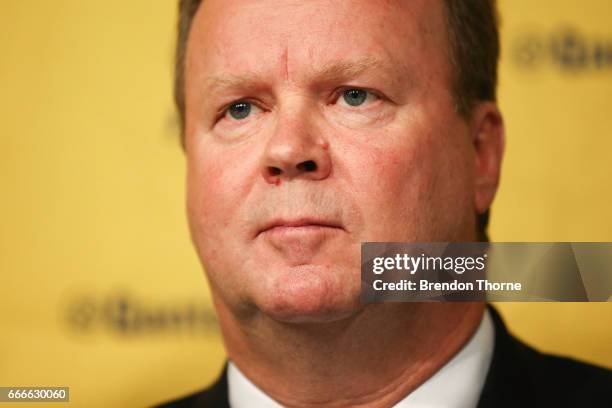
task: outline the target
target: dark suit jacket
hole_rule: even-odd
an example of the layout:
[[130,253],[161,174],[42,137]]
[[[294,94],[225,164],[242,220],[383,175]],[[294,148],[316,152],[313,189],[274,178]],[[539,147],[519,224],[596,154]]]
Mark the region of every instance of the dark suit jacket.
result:
[[[567,358],[543,354],[519,341],[508,332],[501,318],[494,308],[489,306],[495,328],[495,340],[492,360],[479,401],[478,407],[539,407],[612,407],[612,371]],[[159,406],[161,407],[176,408],[213,407],[218,408],[228,407],[227,365],[218,380],[209,388]]]

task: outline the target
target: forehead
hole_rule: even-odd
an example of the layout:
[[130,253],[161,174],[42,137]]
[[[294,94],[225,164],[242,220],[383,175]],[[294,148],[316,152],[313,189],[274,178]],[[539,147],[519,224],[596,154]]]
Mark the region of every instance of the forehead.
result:
[[446,26],[442,1],[422,0],[203,0],[192,24],[187,50],[187,71],[213,75],[228,72],[240,74],[246,72],[260,76],[297,80],[321,66],[330,65],[337,61],[361,61],[365,59],[388,61],[399,70],[411,67],[423,67],[422,72],[434,74],[446,66],[447,55]]

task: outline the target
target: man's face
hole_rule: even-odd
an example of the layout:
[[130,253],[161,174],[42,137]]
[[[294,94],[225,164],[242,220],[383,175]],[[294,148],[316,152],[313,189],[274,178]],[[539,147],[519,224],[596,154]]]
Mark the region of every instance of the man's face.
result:
[[188,214],[193,240],[207,273],[217,303],[246,314],[259,311],[282,321],[332,321],[360,310],[360,243],[368,241],[443,241],[474,239],[474,150],[470,126],[455,113],[452,97],[444,7],[440,1],[302,0],[205,0],[195,16],[188,45],[186,76],[186,145],[188,165]]

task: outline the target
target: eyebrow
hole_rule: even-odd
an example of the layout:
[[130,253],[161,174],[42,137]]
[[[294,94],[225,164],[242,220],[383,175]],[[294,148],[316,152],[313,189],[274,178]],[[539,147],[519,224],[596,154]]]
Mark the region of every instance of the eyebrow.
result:
[[323,82],[340,80],[344,80],[356,77],[368,71],[377,71],[389,74],[393,69],[391,65],[375,57],[368,56],[354,60],[343,60],[323,65],[323,67],[314,73],[314,77]]
[[239,75],[229,73],[226,73],[222,75],[210,77],[205,80],[205,89],[211,92],[217,92],[226,89],[242,88],[247,86],[252,88],[254,84],[262,83],[261,78],[255,73],[250,72]]
[[[393,74],[396,70],[393,64],[371,56],[368,56],[356,59],[336,61],[325,64],[321,67],[308,73],[315,82],[324,83],[344,81],[349,80],[369,71],[373,71],[382,72],[387,78],[396,79]],[[264,83],[262,76],[255,72],[250,71],[238,75],[230,73],[225,73],[221,75],[209,77],[205,82],[205,89],[211,93],[216,93],[236,89],[253,89],[263,87]]]

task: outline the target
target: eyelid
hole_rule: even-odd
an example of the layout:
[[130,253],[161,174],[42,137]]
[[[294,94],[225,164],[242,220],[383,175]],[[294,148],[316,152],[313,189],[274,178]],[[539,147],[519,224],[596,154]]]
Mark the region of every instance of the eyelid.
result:
[[[253,98],[246,97],[246,98],[235,99],[223,105],[216,111],[214,122],[215,124],[225,117],[228,113],[229,108],[233,105],[240,103],[249,103],[254,107],[261,110],[266,110],[266,109],[261,102]],[[376,98],[378,100],[393,102],[382,93],[376,90],[367,87],[346,85],[335,89],[332,94],[332,103],[337,103],[339,99],[345,91],[356,89],[365,91]]]
[[351,90],[360,90],[365,91],[369,94],[375,97],[376,99],[387,100],[387,98],[380,92],[366,87],[354,86],[343,86],[336,89],[333,94],[333,103],[337,103],[340,98],[344,92]]
[[233,105],[244,103],[248,103],[257,109],[264,110],[264,108],[256,101],[251,98],[242,98],[240,99],[234,100],[224,105],[219,109],[217,111],[215,117],[215,123],[216,123],[225,117],[228,113],[229,108]]

